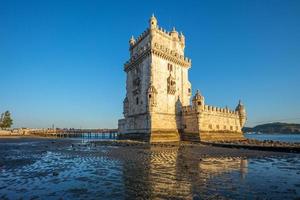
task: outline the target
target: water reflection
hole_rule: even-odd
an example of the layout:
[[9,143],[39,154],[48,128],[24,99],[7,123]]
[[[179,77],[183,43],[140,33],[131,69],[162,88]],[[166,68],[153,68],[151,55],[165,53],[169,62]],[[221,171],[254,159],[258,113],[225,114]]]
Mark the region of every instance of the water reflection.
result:
[[[195,157],[189,153],[192,149],[181,147],[164,148],[164,149],[157,147],[150,147],[146,152],[150,153],[143,153],[139,149],[134,156],[140,156],[139,160],[143,162],[134,162],[130,159],[125,161],[123,164],[123,173],[125,184],[125,193],[129,199],[134,196],[147,199],[158,198],[165,199],[169,198],[184,199],[192,199],[198,197],[210,197],[218,194],[216,184],[216,179],[224,174],[229,174],[233,172],[239,173],[240,177],[245,178],[248,170],[248,163],[247,159],[238,157],[236,158],[227,157],[223,158],[205,158],[195,159]],[[222,183],[224,184],[228,184],[226,178]]]
[[248,160],[245,158],[234,158],[230,157],[228,158],[203,158],[199,164],[199,169],[204,173],[214,175],[219,175],[223,173],[228,173],[234,171],[240,171],[241,178],[245,178],[248,171]]
[[47,141],[31,143],[26,142],[21,145],[16,143],[0,143],[0,168],[1,172],[0,181],[0,199],[38,198],[47,199],[148,199],[205,199],[209,198],[218,199],[252,199],[258,198],[287,199],[299,197],[300,160],[298,154],[285,154],[281,157],[271,157],[266,153],[261,157],[249,157],[237,150],[226,150],[225,155],[222,149],[211,147],[200,147],[184,145],[170,146],[127,145],[119,146],[104,146],[78,142],[76,143],[61,140]]

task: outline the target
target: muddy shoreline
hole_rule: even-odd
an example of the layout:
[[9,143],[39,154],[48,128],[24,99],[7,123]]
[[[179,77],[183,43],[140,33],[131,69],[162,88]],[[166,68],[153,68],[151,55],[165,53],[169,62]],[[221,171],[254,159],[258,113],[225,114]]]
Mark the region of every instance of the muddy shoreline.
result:
[[[244,149],[264,151],[286,152],[295,153],[300,153],[300,143],[290,143],[286,142],[272,141],[268,140],[262,141],[251,139],[244,139],[246,140],[234,141],[210,141],[192,142],[183,141],[172,143],[154,143],[150,144],[148,143],[130,140],[119,140],[97,141],[91,143],[96,143],[106,145],[116,145],[114,146],[130,145],[159,146],[170,146],[183,144],[204,145],[219,147],[239,149]],[[66,138],[48,137],[32,135],[11,135],[9,136],[0,136],[0,140],[19,139],[33,139],[31,140],[38,139],[66,139],[71,140],[75,138]]]
[[258,199],[294,199],[299,197],[300,186],[298,182],[300,175],[300,155],[293,153],[217,147],[207,145],[184,142],[169,144],[153,144],[131,141],[90,141],[67,138],[23,137],[19,138],[0,138],[0,199],[112,199]]

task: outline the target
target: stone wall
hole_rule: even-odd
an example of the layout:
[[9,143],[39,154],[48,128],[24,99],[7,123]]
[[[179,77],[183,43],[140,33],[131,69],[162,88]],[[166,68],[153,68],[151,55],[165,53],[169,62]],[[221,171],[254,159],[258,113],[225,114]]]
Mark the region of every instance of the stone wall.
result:
[[149,114],[145,113],[146,114],[141,114],[137,115],[129,116],[124,119],[123,119],[120,121],[119,122],[120,128],[119,126],[120,133],[149,133],[150,131],[150,125]]
[[196,112],[190,112],[188,113],[184,113],[183,116],[182,124],[182,128],[185,133],[190,133],[199,134],[199,122],[198,113]]
[[227,109],[218,110],[214,109],[211,109],[215,107],[208,107],[206,104],[204,110],[200,112],[199,118],[200,124],[199,123],[200,128],[200,131],[224,131],[237,132],[241,132],[240,121],[239,114],[236,112],[231,111]]
[[221,108],[205,105],[200,106],[189,106],[183,107],[183,122],[182,120],[183,126],[183,138],[190,138],[194,134],[195,137],[199,137],[199,140],[203,141],[212,140],[236,140],[243,139],[243,135],[241,130],[240,121],[240,114],[236,111],[230,110],[227,108]]

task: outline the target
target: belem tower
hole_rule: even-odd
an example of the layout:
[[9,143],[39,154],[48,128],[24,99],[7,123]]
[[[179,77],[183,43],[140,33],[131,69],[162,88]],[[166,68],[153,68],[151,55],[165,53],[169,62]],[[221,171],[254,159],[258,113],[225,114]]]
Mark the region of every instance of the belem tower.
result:
[[199,141],[226,140],[232,140],[243,139],[242,127],[244,126],[246,119],[246,113],[243,105],[240,101],[234,111],[227,108],[222,108],[206,105],[204,96],[198,91],[192,96],[191,84],[189,81],[188,72],[191,66],[191,59],[184,56],[185,42],[185,36],[181,33],[179,34],[174,28],[170,33],[158,26],[157,20],[154,15],[149,20],[149,27],[137,38],[132,37],[129,41],[130,59],[124,65],[124,70],[127,76],[126,85],[126,96],[123,102],[123,109],[124,119],[118,120],[118,129],[121,134],[127,138],[147,141],[152,142],[162,142],[186,140]]

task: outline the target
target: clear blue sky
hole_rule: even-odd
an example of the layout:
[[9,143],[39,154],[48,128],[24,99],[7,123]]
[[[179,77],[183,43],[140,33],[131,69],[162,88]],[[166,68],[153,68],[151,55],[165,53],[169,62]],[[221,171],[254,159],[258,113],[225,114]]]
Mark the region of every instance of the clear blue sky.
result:
[[206,99],[206,103],[211,105],[235,107],[239,98],[243,101],[248,112],[248,121],[247,125],[251,126],[261,122],[279,121],[300,122],[300,1],[277,0],[195,1],[80,1],[45,0],[29,1],[0,0],[0,111],[11,110],[16,127],[50,127],[53,123],[59,127],[85,127],[90,128],[103,127],[117,127],[117,121],[122,115],[122,102],[125,95],[125,75],[122,64],[129,58],[128,41],[131,35],[138,36],[147,26],[148,20],[152,13],[156,15],[160,26],[170,30],[173,26],[186,35],[186,55],[192,59],[192,67],[190,71],[190,79],[194,93],[198,87]]

